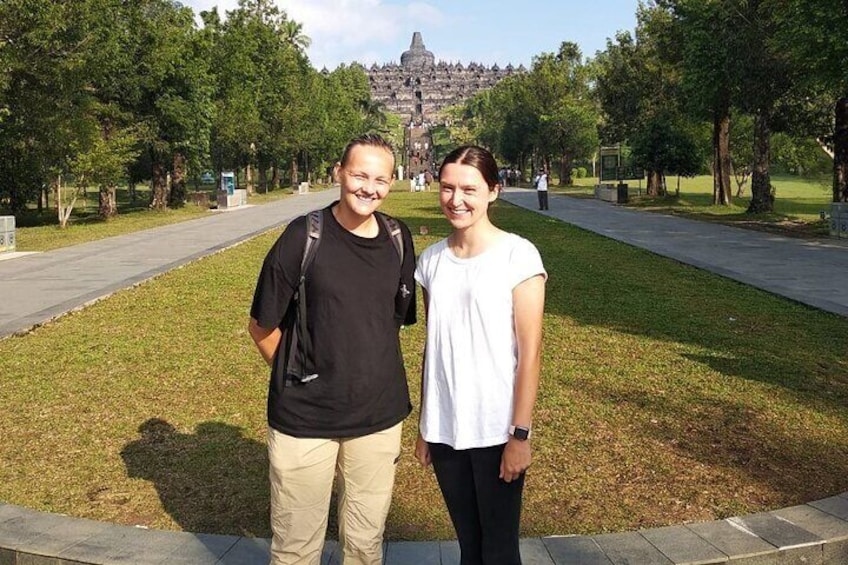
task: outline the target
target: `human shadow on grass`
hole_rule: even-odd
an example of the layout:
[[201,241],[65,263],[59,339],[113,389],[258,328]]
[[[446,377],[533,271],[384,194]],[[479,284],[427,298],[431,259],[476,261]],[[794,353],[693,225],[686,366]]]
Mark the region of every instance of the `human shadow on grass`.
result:
[[[150,418],[139,427],[140,438],[127,444],[121,452],[129,477],[151,481],[156,489],[164,509],[184,531],[266,538],[271,536],[269,520],[270,504],[267,447],[265,443],[244,437],[240,428],[220,422],[205,422],[197,425],[195,433],[180,433],[168,422],[159,418]],[[337,497],[334,489],[330,504],[327,538],[338,540]]]
[[243,436],[241,428],[220,422],[205,422],[198,424],[194,433],[180,433],[168,422],[159,418],[150,418],[139,427],[140,438],[127,444],[121,452],[129,477],[151,481],[158,492],[163,508],[185,531],[236,535],[254,537],[269,537],[269,495],[267,449],[265,444]]

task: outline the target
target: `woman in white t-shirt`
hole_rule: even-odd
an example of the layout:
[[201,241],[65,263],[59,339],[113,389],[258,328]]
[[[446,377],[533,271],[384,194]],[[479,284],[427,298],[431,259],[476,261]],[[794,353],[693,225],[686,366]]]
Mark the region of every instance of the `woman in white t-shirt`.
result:
[[519,565],[519,521],[524,475],[531,461],[532,414],[538,388],[546,272],[536,247],[527,240],[493,226],[488,215],[489,205],[496,200],[500,188],[496,161],[486,149],[465,145],[448,154],[439,170],[440,206],[453,229],[449,237],[426,249],[419,259],[415,276],[423,288],[427,315],[427,336],[422,383],[420,432],[415,451],[422,465],[432,464],[458,537],[462,564]]

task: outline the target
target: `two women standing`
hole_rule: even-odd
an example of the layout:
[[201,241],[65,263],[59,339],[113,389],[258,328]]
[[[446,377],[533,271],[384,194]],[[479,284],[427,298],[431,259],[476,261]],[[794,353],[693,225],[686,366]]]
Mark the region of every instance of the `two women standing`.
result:
[[[411,234],[404,224],[377,211],[393,183],[394,160],[392,147],[377,135],[353,139],[334,168],[340,199],[325,209],[293,221],[266,256],[252,303],[249,333],[271,370],[268,404],[268,442],[271,490],[272,564],[317,564],[321,558],[334,476],[338,476],[340,540],[345,565],[382,563],[382,539],[400,447],[401,423],[411,410],[398,336],[400,325],[415,323],[415,278],[424,289],[428,328],[422,387],[422,411],[416,455],[423,465],[432,463],[460,542],[462,564],[519,564],[519,520],[524,474],[531,461],[532,412],[538,388],[545,273],[538,251],[529,241],[493,226],[487,213],[499,190],[497,165],[489,151],[470,145],[449,153],[440,170],[440,206],[454,230],[449,237],[424,251],[415,269]],[[314,348],[294,347],[292,316],[297,311],[309,320],[297,341],[322,344]],[[289,372],[289,358],[300,353],[310,371]],[[304,261],[308,241],[323,241],[310,262]]]

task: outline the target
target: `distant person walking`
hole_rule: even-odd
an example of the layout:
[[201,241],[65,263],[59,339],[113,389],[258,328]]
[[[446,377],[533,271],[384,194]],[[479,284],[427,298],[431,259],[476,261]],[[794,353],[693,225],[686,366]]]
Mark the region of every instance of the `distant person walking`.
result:
[[545,169],[541,168],[534,180],[534,184],[536,188],[537,192],[539,206],[539,210],[548,210],[548,175]]
[[441,209],[453,228],[449,236],[423,251],[414,274],[424,291],[427,331],[423,372],[420,432],[414,453],[422,465],[432,464],[460,543],[462,565],[520,565],[519,524],[525,472],[531,462],[532,414],[538,390],[546,273],[536,247],[524,238],[493,226],[487,211],[500,190],[497,164],[489,151],[475,146],[463,146],[448,154],[439,171]]
[[[345,565],[381,563],[383,535],[400,450],[401,424],[411,409],[398,333],[402,324],[415,324],[414,248],[407,226],[377,212],[393,182],[394,160],[391,146],[379,136],[369,135],[351,140],[333,171],[340,188],[340,199],[319,212],[322,226],[318,231],[314,215],[293,220],[268,253],[259,276],[250,313],[249,333],[271,370],[268,403],[268,446],[271,492],[272,564],[319,564],[324,543],[334,476],[339,480],[339,540]],[[305,298],[305,336],[288,321]],[[312,262],[301,272],[307,239],[321,237]],[[292,345],[292,333],[299,343],[312,342],[307,351]],[[306,276],[303,293],[296,297],[302,276]],[[400,235],[403,246],[394,245]],[[295,369],[288,363],[294,355]]]

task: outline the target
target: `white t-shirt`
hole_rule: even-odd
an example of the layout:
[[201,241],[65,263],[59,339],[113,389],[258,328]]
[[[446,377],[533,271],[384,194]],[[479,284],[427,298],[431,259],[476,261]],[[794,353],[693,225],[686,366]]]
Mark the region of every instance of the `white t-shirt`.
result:
[[458,449],[486,447],[506,443],[512,417],[517,350],[513,316],[513,289],[522,282],[536,275],[547,276],[538,251],[533,244],[517,235],[506,233],[481,255],[466,259],[455,257],[445,239],[426,249],[419,258],[415,278],[427,292],[429,297],[420,430],[423,438],[428,442],[446,444]]
[[542,173],[537,176],[537,191],[548,191],[548,178],[546,173]]

